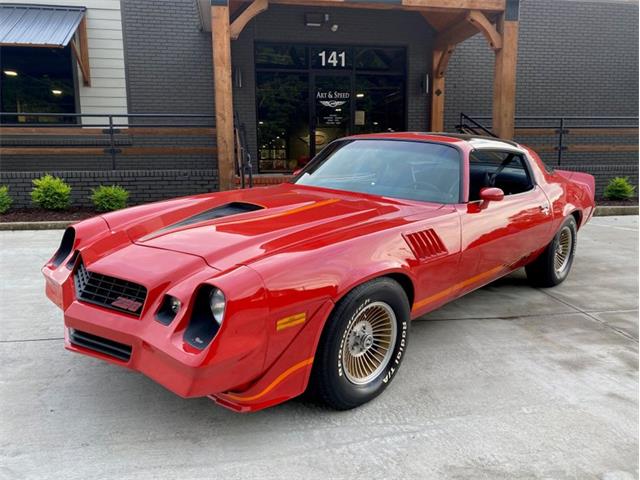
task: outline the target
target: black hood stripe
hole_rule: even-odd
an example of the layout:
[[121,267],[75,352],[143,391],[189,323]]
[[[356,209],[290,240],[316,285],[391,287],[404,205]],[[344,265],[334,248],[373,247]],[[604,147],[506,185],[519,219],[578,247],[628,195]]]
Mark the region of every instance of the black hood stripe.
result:
[[165,232],[186,226],[201,222],[238,214],[250,212],[265,209],[262,206],[254,204],[239,202],[231,202],[199,213],[178,222],[165,227],[152,233],[152,234],[147,237],[154,237]]

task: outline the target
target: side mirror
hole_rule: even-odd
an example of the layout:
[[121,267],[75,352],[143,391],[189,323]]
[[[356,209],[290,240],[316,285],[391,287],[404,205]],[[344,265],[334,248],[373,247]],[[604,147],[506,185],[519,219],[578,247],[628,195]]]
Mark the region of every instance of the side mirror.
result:
[[480,189],[479,195],[480,199],[484,202],[497,201],[501,201],[504,197],[504,193],[502,189],[494,187],[489,187]]

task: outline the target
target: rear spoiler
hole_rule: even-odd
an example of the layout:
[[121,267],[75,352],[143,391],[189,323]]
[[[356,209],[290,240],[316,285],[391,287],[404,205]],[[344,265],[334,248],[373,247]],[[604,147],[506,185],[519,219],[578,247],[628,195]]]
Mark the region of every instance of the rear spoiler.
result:
[[556,169],[555,172],[565,178],[573,182],[582,186],[587,192],[592,200],[595,200],[595,179],[592,175],[580,172],[561,170]]

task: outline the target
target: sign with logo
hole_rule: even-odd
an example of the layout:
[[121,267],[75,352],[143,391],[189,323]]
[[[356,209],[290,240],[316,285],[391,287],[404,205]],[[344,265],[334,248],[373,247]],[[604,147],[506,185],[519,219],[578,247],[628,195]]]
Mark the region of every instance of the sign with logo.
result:
[[346,118],[344,115],[348,110],[348,104],[347,109],[343,114],[343,108],[350,100],[350,91],[336,91],[338,90],[322,91],[318,90],[316,94],[316,98],[320,106],[325,108],[320,110],[319,118],[321,118],[321,123],[327,126],[338,126],[342,124]]

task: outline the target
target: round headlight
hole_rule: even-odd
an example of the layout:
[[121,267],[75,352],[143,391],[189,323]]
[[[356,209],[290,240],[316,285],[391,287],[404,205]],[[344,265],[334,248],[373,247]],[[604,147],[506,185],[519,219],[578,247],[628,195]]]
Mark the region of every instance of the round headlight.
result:
[[226,299],[222,291],[218,288],[214,288],[211,292],[209,296],[211,312],[216,322],[221,325],[224,316],[226,304]]

